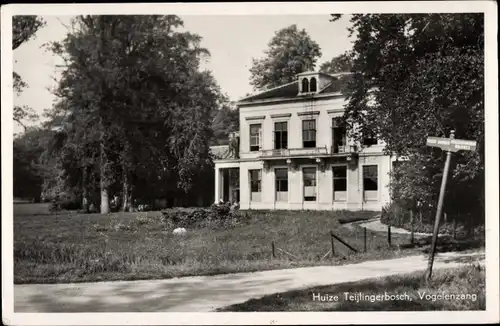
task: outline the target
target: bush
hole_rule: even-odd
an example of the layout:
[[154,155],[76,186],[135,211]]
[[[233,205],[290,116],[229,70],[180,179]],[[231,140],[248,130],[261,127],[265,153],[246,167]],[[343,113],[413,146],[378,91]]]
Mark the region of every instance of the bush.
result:
[[174,227],[193,228],[227,228],[236,226],[242,223],[248,216],[236,209],[233,209],[230,204],[214,205],[209,208],[182,209],[175,209],[164,211],[162,212],[165,219],[165,222]]
[[59,206],[61,210],[77,210],[82,209],[82,204],[79,198],[74,198],[70,199],[66,199],[62,200],[59,202]]
[[[464,215],[462,216],[448,216],[448,220],[446,224],[444,221],[444,216],[441,217],[441,224],[439,229],[439,233],[442,234],[452,235],[454,232],[453,217],[457,219],[455,229],[457,237],[464,237],[469,235],[472,233],[476,235],[484,235],[484,225],[471,223],[473,220],[470,215]],[[411,229],[411,215],[410,210],[395,202],[387,205],[382,209],[381,218],[381,222],[385,224],[409,230]],[[433,233],[435,215],[435,211],[428,210],[423,212],[422,213],[422,220],[420,220],[420,213],[414,212],[413,221],[413,228],[414,232],[425,233]]]

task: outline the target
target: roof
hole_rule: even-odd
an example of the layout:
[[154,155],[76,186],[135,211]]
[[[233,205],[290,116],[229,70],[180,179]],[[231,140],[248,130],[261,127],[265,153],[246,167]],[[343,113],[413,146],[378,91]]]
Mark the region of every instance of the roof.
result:
[[[240,100],[238,103],[247,103],[259,100],[270,99],[283,99],[300,98],[299,91],[299,79],[287,84],[263,91],[249,96]],[[334,94],[343,93],[352,75],[351,73],[328,74],[315,72],[303,72],[297,76],[308,75],[314,73],[328,78],[330,82],[320,89],[317,94]],[[314,96],[315,95],[308,94],[308,96]]]
[[230,152],[229,145],[218,145],[216,146],[212,146],[211,145],[210,150],[215,159],[220,160],[230,159],[234,159],[236,158],[234,154]]
[[319,94],[337,93],[339,92],[343,93],[346,89],[349,81],[352,79],[352,75],[343,75],[336,77],[336,79],[332,80],[332,82],[326,86],[321,90],[320,90]]

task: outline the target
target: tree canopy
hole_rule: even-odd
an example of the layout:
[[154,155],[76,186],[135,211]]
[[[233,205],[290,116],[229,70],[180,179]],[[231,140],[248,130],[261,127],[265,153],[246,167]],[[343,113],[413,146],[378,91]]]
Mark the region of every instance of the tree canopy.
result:
[[53,116],[63,116],[63,130],[57,134],[54,149],[58,153],[69,185],[80,189],[85,198],[92,189],[100,189],[101,213],[109,211],[109,198],[117,193],[126,207],[141,193],[142,198],[164,197],[175,192],[180,197],[192,197],[201,187],[195,186],[205,180],[200,175],[211,166],[208,141],[212,138],[211,119],[220,97],[220,90],[210,73],[199,69],[200,58],[210,53],[200,46],[201,38],[196,34],[178,31],[183,23],[178,16],[153,16],[80,16],[73,22],[77,27],[62,43],[52,43],[51,49],[65,60],[66,66],[56,93],[61,100],[54,109]]
[[265,52],[265,57],[258,59],[254,59],[250,71],[251,75],[250,79],[250,83],[254,88],[254,90],[258,90],[280,86],[295,80],[297,74],[309,70],[313,70],[319,57],[321,57],[321,50],[318,44],[309,35],[304,29],[300,30],[295,24],[277,31],[268,44],[268,48]]
[[400,178],[395,177],[392,185],[395,198],[405,198],[413,202],[424,199],[421,190],[427,188],[425,201],[429,201],[439,193],[439,184],[444,156],[442,152],[425,146],[427,136],[448,137],[450,130],[456,130],[456,138],[474,140],[478,142],[477,150],[473,153],[461,152],[455,155],[450,188],[454,193],[449,196],[467,197],[462,191],[470,191],[470,186],[476,187],[475,193],[466,200],[453,201],[453,205],[470,203],[470,199],[480,201],[484,168],[484,29],[483,14],[352,14],[350,32],[357,35],[352,52],[354,76],[351,81],[346,94],[349,100],[344,117],[352,136],[360,140],[364,133],[375,131],[379,138],[386,142],[386,152],[398,156],[408,156],[409,162],[401,165]]
[[215,145],[227,145],[229,141],[229,137],[230,133],[239,131],[239,109],[230,102],[226,101],[222,103],[222,104],[218,110],[214,110],[214,115],[212,124],[212,128],[214,133],[214,139],[212,143]]
[[[15,50],[24,43],[35,37],[36,32],[45,25],[45,21],[41,18],[37,16],[26,16],[19,15],[17,16],[13,16],[12,27],[12,33],[13,39],[12,50]],[[32,121],[38,118],[38,116],[33,109],[27,106],[15,106],[13,112],[13,119],[15,121],[26,129],[25,120]],[[27,83],[23,81],[20,75],[15,72],[13,74],[13,86],[14,92],[18,95],[22,92],[24,88],[28,87]]]
[[324,63],[320,66],[320,72],[322,72],[332,74],[343,72],[350,72],[352,68],[353,65],[352,60],[349,53],[345,53],[331,59],[331,60]]

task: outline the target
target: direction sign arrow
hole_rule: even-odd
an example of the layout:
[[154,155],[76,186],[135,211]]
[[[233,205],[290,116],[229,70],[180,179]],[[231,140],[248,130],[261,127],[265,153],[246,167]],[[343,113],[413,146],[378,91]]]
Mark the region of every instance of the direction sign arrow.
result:
[[440,148],[444,151],[449,151],[456,152],[461,150],[474,151],[476,148],[476,143],[475,141],[456,139],[445,138],[433,137],[427,137],[427,146],[436,147]]
[[438,147],[442,149],[443,150],[449,150],[451,143],[451,139],[447,138],[432,137],[428,137],[427,140],[427,145],[433,147]]
[[460,150],[473,151],[476,149],[476,141],[463,140],[459,139],[454,139],[452,140],[451,141],[451,147],[450,149],[455,152]]

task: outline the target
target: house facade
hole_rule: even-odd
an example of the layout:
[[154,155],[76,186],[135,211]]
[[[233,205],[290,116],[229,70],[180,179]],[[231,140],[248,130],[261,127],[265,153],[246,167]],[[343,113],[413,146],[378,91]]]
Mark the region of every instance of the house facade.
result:
[[362,145],[347,137],[347,133],[340,123],[346,101],[341,91],[348,74],[331,75],[315,72],[300,73],[294,82],[247,97],[238,102],[240,123],[240,131],[232,137],[239,137],[239,146],[213,148],[215,158],[215,201],[239,201],[241,209],[325,210],[380,210],[390,200],[389,187],[389,175],[392,165],[391,157],[383,153],[384,143],[370,135],[365,135]]

